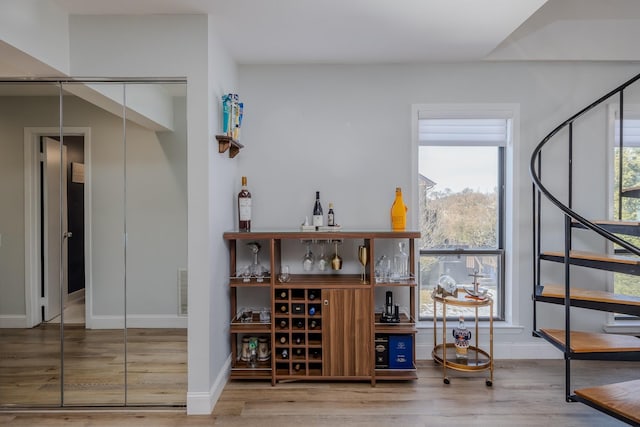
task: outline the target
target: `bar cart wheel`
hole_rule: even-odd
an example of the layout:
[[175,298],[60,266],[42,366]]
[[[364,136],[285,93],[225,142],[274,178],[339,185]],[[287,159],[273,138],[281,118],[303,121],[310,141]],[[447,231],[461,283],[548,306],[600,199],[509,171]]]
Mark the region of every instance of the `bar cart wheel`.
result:
[[443,380],[444,384],[448,384],[446,385],[450,384],[450,381],[448,377],[445,377]]

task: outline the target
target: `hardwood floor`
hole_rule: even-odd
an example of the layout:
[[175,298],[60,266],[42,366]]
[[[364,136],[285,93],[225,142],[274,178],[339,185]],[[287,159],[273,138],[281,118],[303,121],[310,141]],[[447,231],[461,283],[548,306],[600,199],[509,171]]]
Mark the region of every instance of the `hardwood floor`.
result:
[[[128,329],[126,333],[126,359],[125,354],[125,334],[123,330],[90,330],[76,326],[65,326],[63,353],[64,365],[60,361],[60,326],[49,324],[30,329],[0,329],[0,408],[7,405],[50,407],[60,406],[62,392],[65,406],[125,406],[125,383],[127,384],[126,405],[185,405],[187,386],[187,329]],[[60,390],[63,369],[64,373],[64,389]]]
[[[442,368],[429,361],[421,361],[416,382],[382,382],[373,387],[368,383],[336,382],[300,382],[280,383],[273,387],[267,382],[245,381],[230,381],[226,386],[212,414],[205,416],[188,416],[182,411],[136,411],[27,413],[0,412],[0,426],[82,426],[86,427],[131,426],[175,427],[182,426],[261,426],[361,426],[365,427],[392,426],[401,427],[426,426],[618,426],[622,423],[583,404],[564,402],[564,360],[501,361],[497,360],[493,387],[487,387],[484,381],[486,372],[466,373],[448,372],[452,384],[444,385],[442,379]],[[577,388],[638,378],[640,362],[572,361],[572,382]]]

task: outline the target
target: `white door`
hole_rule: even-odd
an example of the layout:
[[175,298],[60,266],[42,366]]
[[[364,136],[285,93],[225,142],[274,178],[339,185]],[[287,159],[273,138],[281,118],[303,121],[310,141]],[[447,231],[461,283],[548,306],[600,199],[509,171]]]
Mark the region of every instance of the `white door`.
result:
[[44,321],[49,321],[61,314],[63,298],[67,293],[67,244],[66,240],[67,232],[67,185],[66,146],[61,150],[60,142],[45,136],[43,146],[43,208],[42,212],[44,228],[43,232],[44,286]]

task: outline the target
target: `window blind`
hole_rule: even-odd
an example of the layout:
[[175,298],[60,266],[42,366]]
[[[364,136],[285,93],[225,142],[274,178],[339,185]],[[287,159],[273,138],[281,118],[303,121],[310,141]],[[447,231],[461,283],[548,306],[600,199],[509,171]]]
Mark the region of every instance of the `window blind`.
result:
[[446,145],[450,146],[454,145],[479,146],[506,146],[509,138],[509,132],[510,120],[502,118],[482,118],[478,119],[458,118],[447,119],[421,118],[418,122],[418,136],[420,145],[435,146]]

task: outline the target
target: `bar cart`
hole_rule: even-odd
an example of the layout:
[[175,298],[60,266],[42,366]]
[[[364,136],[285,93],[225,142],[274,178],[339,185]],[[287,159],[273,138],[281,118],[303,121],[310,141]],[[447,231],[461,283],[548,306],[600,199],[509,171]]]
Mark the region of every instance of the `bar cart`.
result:
[[[435,362],[441,364],[443,368],[443,380],[446,385],[450,383],[447,373],[447,369],[468,372],[490,370],[490,375],[486,382],[487,387],[493,385],[493,371],[494,367],[493,358],[493,299],[488,295],[481,298],[466,295],[463,289],[455,295],[438,294],[435,289],[433,293],[434,313],[434,345],[432,356]],[[456,358],[455,346],[453,342],[447,343],[447,306],[466,307],[471,307],[475,309],[475,344],[468,347],[467,359],[462,360]],[[478,308],[489,306],[489,348],[488,352],[479,347]],[[442,305],[442,342],[438,345],[437,321],[436,311],[438,303]]]

